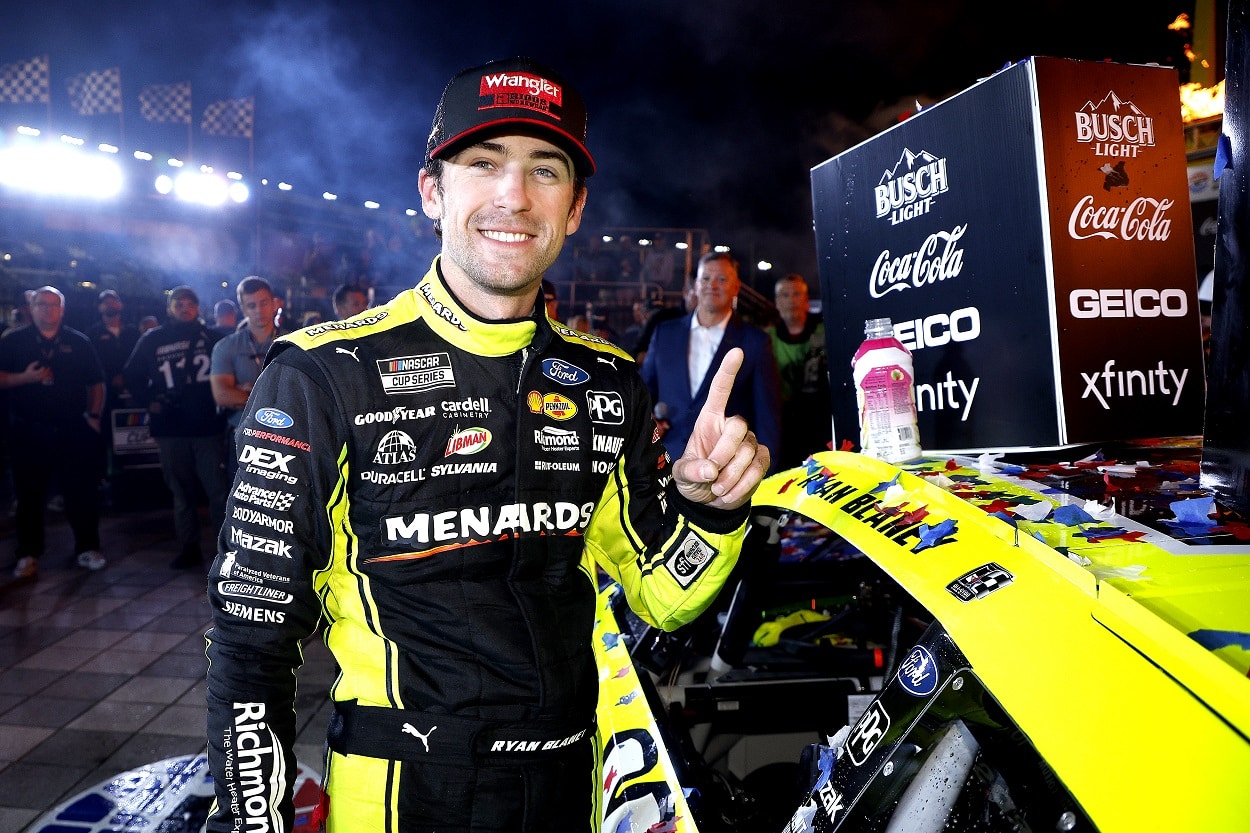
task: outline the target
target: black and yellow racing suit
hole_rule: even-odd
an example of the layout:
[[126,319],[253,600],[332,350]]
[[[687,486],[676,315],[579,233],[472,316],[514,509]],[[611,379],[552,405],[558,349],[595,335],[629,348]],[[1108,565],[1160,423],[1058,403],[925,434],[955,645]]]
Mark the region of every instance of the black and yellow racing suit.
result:
[[593,727],[598,683],[591,642],[599,568],[621,584],[633,609],[649,623],[667,630],[689,622],[711,603],[738,558],[749,508],[726,512],[689,502],[673,486],[670,460],[657,436],[649,396],[629,355],[602,340],[553,324],[538,303],[532,318],[486,323],[465,310],[442,282],[437,261],[414,289],[349,320],[312,326],[276,342],[238,428],[239,465],[208,586],[214,621],[208,635],[208,745],[217,798],[207,828],[212,833],[287,833],[292,830],[296,676],[303,639],[325,618],[324,638],[338,664],[325,770],[330,833],[415,833],[419,831],[574,831],[595,829],[599,789]]

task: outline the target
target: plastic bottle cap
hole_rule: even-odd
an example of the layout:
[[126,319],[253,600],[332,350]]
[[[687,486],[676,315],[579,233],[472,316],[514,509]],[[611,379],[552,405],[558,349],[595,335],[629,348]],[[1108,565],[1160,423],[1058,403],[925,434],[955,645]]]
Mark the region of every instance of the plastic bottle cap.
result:
[[876,318],[866,320],[864,334],[870,338],[888,337],[893,335],[892,320],[888,318]]

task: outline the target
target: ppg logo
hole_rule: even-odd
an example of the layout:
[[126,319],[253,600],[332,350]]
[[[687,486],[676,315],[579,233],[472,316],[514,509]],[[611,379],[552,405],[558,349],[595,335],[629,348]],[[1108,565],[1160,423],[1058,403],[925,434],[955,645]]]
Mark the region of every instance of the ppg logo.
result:
[[624,410],[623,399],[619,393],[612,391],[587,391],[586,396],[588,411],[593,422],[602,424],[619,425],[624,422]]

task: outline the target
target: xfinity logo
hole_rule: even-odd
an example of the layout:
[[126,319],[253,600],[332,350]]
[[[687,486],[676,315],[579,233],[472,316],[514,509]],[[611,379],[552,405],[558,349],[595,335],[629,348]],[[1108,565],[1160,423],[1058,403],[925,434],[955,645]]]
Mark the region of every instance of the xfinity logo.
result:
[[1116,359],[1107,359],[1102,370],[1089,373],[1081,371],[1080,375],[1085,385],[1081,398],[1095,397],[1105,411],[1110,409],[1109,399],[1143,396],[1171,396],[1171,406],[1176,407],[1187,379],[1188,368],[1183,368],[1179,377],[1172,368],[1165,368],[1161,359],[1155,368],[1141,370],[1115,370]]
[[620,393],[613,391],[598,391],[588,390],[585,395],[589,415],[592,421],[596,423],[611,425],[619,425],[624,423],[624,408],[623,399]]

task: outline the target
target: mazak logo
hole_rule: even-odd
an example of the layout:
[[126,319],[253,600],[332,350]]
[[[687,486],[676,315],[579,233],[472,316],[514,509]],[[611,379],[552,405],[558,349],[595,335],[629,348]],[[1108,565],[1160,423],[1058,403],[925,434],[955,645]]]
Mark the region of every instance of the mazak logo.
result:
[[620,393],[613,391],[599,391],[587,390],[585,396],[589,415],[593,422],[608,425],[619,425],[624,423],[624,406],[623,399]]
[[255,535],[231,525],[230,543],[241,548],[264,554],[273,555],[285,558],[291,558],[291,545],[287,542]]
[[436,298],[429,282],[424,282],[418,288],[421,294],[427,301],[436,315],[464,332],[468,331],[454,311]]
[[555,393],[541,394],[536,391],[531,391],[527,397],[527,404],[531,412],[535,414],[544,414],[553,419],[560,421],[565,421],[575,416],[578,410],[576,404],[563,395]]
[[562,429],[548,426],[534,432],[534,441],[545,451],[578,451],[580,447],[580,438],[577,431],[566,429]]
[[543,375],[563,385],[570,386],[584,383],[590,379],[590,374],[581,368],[559,359],[543,359],[542,366]]
[[885,171],[874,191],[877,218],[889,217],[890,225],[896,225],[927,213],[933,208],[935,197],[950,190],[945,157],[936,157],[925,150],[915,153],[905,148],[894,167]]
[[398,406],[388,411],[378,411],[355,415],[353,422],[359,426],[374,424],[392,424],[401,422],[432,417],[435,410],[433,405],[422,408],[412,408],[405,406]]
[[399,465],[413,462],[416,458],[416,447],[414,442],[408,434],[400,430],[392,430],[383,436],[378,445],[373,460],[374,464],[385,465]]
[[491,443],[492,435],[489,430],[479,427],[473,427],[455,431],[448,440],[445,450],[444,458],[454,454],[459,455],[469,455],[477,453],[487,447]]
[[1091,145],[1095,156],[1136,158],[1141,148],[1155,146],[1155,133],[1153,120],[1131,102],[1122,100],[1114,91],[1109,91],[1096,106],[1090,99],[1074,114],[1075,120],[1076,138],[1079,143]]
[[830,822],[836,821],[837,815],[845,809],[843,796],[834,787],[831,780],[826,780],[817,793],[826,816]]
[[1096,237],[1129,241],[1166,241],[1170,236],[1171,220],[1167,215],[1174,205],[1174,200],[1164,198],[1138,197],[1127,206],[1095,206],[1093,195],[1085,195],[1075,205],[1069,217],[1068,232],[1073,239],[1082,240]]
[[276,408],[269,407],[265,407],[258,410],[254,417],[256,422],[267,427],[278,430],[289,428],[294,425],[294,420],[286,413]]
[[930,234],[917,250],[896,257],[892,255],[889,249],[884,249],[877,258],[870,275],[868,290],[871,297],[878,299],[893,291],[901,291],[911,288],[919,288],[957,277],[961,273],[963,249],[957,244],[967,230],[968,224],[956,226],[950,231],[941,231]]
[[456,381],[449,355],[445,352],[377,360],[377,366],[384,391],[388,394],[404,394],[424,392],[445,387],[455,387]]

